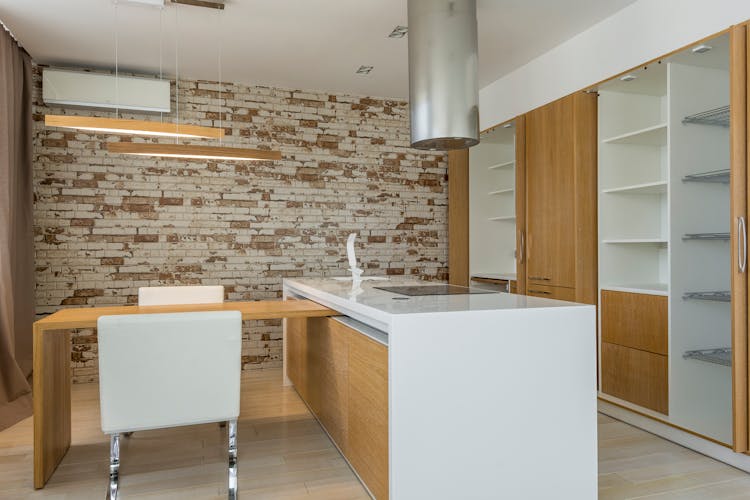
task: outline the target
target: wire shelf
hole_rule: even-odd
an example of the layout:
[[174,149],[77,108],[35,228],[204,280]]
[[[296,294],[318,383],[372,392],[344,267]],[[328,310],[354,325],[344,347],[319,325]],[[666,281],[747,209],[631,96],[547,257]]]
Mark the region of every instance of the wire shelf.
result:
[[693,182],[716,183],[728,184],[730,182],[729,178],[730,172],[729,168],[718,170],[687,175],[682,178],[682,182]]
[[731,301],[731,291],[702,291],[700,292],[687,292],[683,294],[683,300],[702,300],[706,301],[729,302]]
[[686,351],[683,355],[683,359],[693,359],[706,362],[731,367],[731,358],[732,352],[731,348],[717,348],[715,349],[710,349]]
[[687,116],[682,121],[683,124],[699,124],[720,126],[725,127],[729,127],[730,117],[730,106],[724,106],[718,108]]
[[730,238],[730,233],[690,233],[686,234],[682,237],[683,241],[692,240],[719,240],[728,241]]

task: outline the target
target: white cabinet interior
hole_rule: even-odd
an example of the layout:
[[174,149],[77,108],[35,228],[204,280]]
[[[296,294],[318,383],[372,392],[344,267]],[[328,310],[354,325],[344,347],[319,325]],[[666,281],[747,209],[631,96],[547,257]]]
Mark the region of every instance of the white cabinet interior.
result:
[[471,276],[493,277],[497,275],[508,275],[516,272],[515,251],[516,244],[515,237],[515,127],[510,123],[482,134],[480,144],[470,149],[469,156],[469,270]]
[[729,43],[727,34],[708,42],[709,51],[687,50],[599,86],[599,289],[668,296],[668,359],[669,413],[658,418],[726,444],[732,443],[732,374],[729,365],[731,338],[730,256],[729,129]]

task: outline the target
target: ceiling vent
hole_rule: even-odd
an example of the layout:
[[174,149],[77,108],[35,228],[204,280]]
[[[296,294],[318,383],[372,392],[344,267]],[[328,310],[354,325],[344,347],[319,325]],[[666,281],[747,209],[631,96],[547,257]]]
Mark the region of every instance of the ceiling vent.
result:
[[43,71],[43,101],[48,104],[94,108],[129,110],[148,112],[170,112],[170,81],[152,78],[127,77],[96,73],[71,71],[46,68]]

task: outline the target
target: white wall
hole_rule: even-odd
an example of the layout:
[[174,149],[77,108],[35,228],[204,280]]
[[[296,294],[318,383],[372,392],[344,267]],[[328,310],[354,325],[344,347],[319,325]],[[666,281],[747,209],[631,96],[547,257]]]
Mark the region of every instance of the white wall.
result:
[[[746,20],[750,19],[750,0],[640,0],[480,90],[480,126],[484,129],[610,77]],[[480,50],[491,50],[491,47],[480,47]]]

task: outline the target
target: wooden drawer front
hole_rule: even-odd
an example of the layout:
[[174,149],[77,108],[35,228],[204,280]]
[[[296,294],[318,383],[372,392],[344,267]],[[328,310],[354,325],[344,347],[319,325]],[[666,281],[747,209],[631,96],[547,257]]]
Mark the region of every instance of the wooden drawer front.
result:
[[573,288],[541,285],[529,282],[526,294],[532,296],[568,301],[575,301],[575,289]]
[[601,384],[602,392],[664,414],[668,414],[668,369],[667,356],[648,352],[605,342],[601,343],[601,357],[602,375]]
[[666,296],[620,292],[603,290],[601,294],[601,323],[602,341],[664,355],[668,355],[668,301]]

